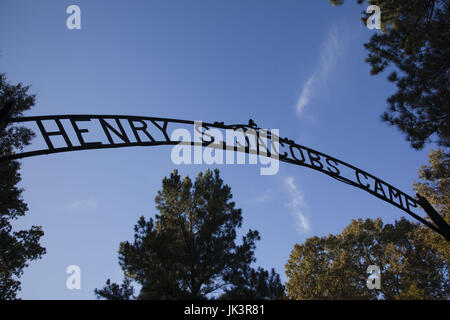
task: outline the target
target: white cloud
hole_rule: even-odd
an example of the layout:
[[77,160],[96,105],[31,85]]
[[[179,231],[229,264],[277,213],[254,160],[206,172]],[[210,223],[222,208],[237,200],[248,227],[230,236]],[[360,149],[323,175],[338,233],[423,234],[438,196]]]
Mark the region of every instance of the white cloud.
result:
[[313,85],[317,78],[316,73],[314,73],[305,84],[302,90],[296,106],[297,114],[300,115],[302,114],[304,109],[309,102],[311,98],[313,91]]
[[336,64],[339,56],[342,54],[342,40],[336,27],[332,27],[328,33],[327,37],[322,45],[319,61],[319,65],[317,69],[307,80],[302,89],[296,105],[296,111],[298,116],[302,115],[305,108],[309,103],[315,94],[317,89],[317,84],[323,83]]
[[70,203],[65,206],[65,209],[69,211],[77,210],[96,209],[98,205],[97,200],[93,198],[89,198],[87,199],[83,199],[75,201]]
[[309,220],[306,213],[308,209],[305,201],[303,193],[301,191],[297,186],[293,177],[286,177],[284,180],[284,184],[288,191],[289,201],[286,206],[292,209],[296,222],[296,227],[297,231],[301,234],[310,232],[310,225]]
[[271,189],[267,189],[253,200],[255,201],[253,202],[262,203],[266,202],[272,199],[273,194],[273,190]]
[[274,197],[274,190],[273,190],[270,188],[269,188],[264,191],[256,196],[252,198],[247,199],[246,202],[253,205],[262,205],[267,203],[273,199]]

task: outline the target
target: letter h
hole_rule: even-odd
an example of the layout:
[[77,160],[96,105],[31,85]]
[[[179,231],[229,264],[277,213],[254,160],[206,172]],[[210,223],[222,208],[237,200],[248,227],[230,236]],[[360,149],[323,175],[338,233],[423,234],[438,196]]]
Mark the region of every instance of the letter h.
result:
[[69,148],[74,147],[73,146],[62,124],[59,119],[54,119],[57,125],[59,130],[57,131],[52,131],[50,132],[45,129],[43,125],[41,120],[36,120],[36,122],[47,145],[49,150],[53,150],[55,149],[49,137],[54,136],[61,135],[64,139],[68,147]]

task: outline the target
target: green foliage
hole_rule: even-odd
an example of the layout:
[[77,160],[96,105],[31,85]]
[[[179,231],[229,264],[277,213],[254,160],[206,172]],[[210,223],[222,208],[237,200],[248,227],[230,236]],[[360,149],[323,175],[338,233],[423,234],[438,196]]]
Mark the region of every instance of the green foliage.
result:
[[[23,190],[16,186],[22,180],[19,172],[20,164],[16,160],[0,164],[0,299],[15,299],[21,284],[18,279],[23,273],[23,269],[28,266],[28,261],[38,259],[46,252],[38,243],[43,234],[41,227],[33,226],[28,230],[13,231],[11,221],[25,215],[28,208],[21,195]],[[27,93],[29,87],[18,85],[10,85],[3,74],[0,74],[0,105],[1,109],[7,104],[11,107],[10,116],[21,116],[23,112],[31,108],[34,104],[35,97]],[[28,144],[33,136],[33,132],[26,128],[9,125],[0,130],[0,153],[4,155],[12,153],[14,150],[21,149]]]
[[262,268],[254,269],[248,267],[243,273],[237,272],[235,270],[233,285],[231,288],[227,289],[224,294],[220,296],[220,299],[228,299],[232,300],[243,299],[247,300],[256,299],[260,300],[267,299],[285,299],[285,289],[280,280],[280,276],[272,268],[270,273]]
[[[419,175],[420,181],[415,183],[414,186],[415,191],[426,198],[439,213],[448,224],[450,224],[450,154],[440,149],[436,151],[431,149],[427,165],[423,165],[419,171]],[[450,264],[450,245],[443,237],[436,233],[425,227],[421,227],[420,235],[427,244],[439,252],[444,259]]]
[[130,300],[134,299],[134,289],[132,285],[132,280],[126,277],[121,285],[115,283],[111,283],[110,278],[106,282],[106,286],[102,289],[95,289],[94,291],[97,296],[109,300]]
[[[287,289],[288,296],[295,299],[450,299],[449,265],[450,261],[450,245],[444,238],[424,225],[412,223],[404,218],[392,224],[383,225],[381,219],[373,220],[354,220],[341,234],[310,238],[303,244],[295,246],[286,267],[286,273],[289,278]],[[450,222],[450,155],[442,150],[431,150],[427,165],[422,166],[418,173],[421,181],[414,184],[414,189],[428,200],[449,224]],[[366,284],[367,275],[366,270],[369,265],[378,265],[381,269],[381,291],[367,289]]]
[[[289,279],[286,285],[288,297],[295,299],[449,299],[450,283],[448,277],[448,263],[440,256],[438,252],[427,244],[420,235],[421,227],[403,218],[393,224],[383,224],[381,219],[353,220],[350,225],[345,228],[341,234],[321,238],[317,237],[310,238],[303,244],[295,246],[286,265],[286,273]],[[369,265],[378,265],[381,270],[381,290],[369,290],[365,284],[368,276],[366,272]]]
[[[389,74],[388,79],[396,84],[398,90],[388,99],[389,109],[381,115],[383,120],[396,127],[406,134],[407,139],[415,149],[420,149],[436,135],[438,144],[450,147],[450,109],[449,104],[450,98],[449,87],[450,48],[448,39],[450,39],[450,1],[443,0],[367,0],[366,4],[379,6],[381,10],[381,23],[382,33],[374,33],[369,42],[364,45],[369,53],[366,60],[371,66],[371,74],[375,75],[385,70],[391,65],[395,66],[395,70]],[[329,0],[334,5],[341,5],[343,0]],[[361,20],[365,23],[369,15],[364,12]]]
[[[224,185],[217,170],[199,174],[194,183],[187,177],[181,179],[176,169],[170,176],[163,179],[162,187],[155,199],[158,212],[154,219],[141,217],[135,227],[135,235],[133,244],[127,241],[120,244],[119,255],[119,262],[127,279],[132,279],[142,287],[137,299],[194,299],[242,297],[249,298],[276,298],[282,295],[284,289],[277,275],[272,270],[271,274],[262,269],[254,270],[249,265],[255,261],[254,253],[255,243],[260,237],[257,231],[250,230],[242,238],[241,244],[236,243],[236,229],[242,227],[242,218],[241,209],[235,208],[235,203],[231,201],[232,195],[229,186]],[[104,289],[95,291],[98,297],[108,299],[117,296],[119,285],[108,282]],[[125,282],[122,289],[128,286]]]

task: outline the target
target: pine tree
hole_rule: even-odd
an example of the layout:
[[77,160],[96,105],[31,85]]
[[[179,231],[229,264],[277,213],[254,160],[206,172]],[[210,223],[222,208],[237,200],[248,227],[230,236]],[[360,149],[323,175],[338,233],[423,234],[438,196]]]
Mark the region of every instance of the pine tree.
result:
[[135,236],[133,244],[127,241],[120,243],[119,261],[125,276],[125,282],[120,286],[108,280],[105,288],[94,291],[98,297],[107,299],[116,298],[121,295],[123,299],[132,298],[132,281],[141,286],[137,299],[168,299],[247,298],[268,299],[282,297],[284,290],[279,278],[272,269],[271,274],[260,268],[252,269],[250,265],[256,260],[254,256],[255,244],[260,238],[258,231],[249,230],[240,244],[236,243],[236,229],[242,227],[242,218],[241,209],[235,208],[230,187],[224,184],[217,169],[213,172],[209,170],[198,175],[194,183],[187,177],[182,179],[176,170],[162,181],[162,187],[155,199],[156,207],[159,212],[154,219],[141,217],[135,227]]
[[[19,171],[21,164],[17,161],[0,162],[0,299],[15,299],[21,287],[20,277],[23,273],[23,269],[28,266],[28,261],[40,259],[46,250],[40,246],[39,241],[44,234],[40,226],[33,226],[28,230],[13,231],[11,221],[24,216],[28,209],[22,197],[23,190],[17,186],[21,179]],[[34,105],[35,97],[27,93],[29,88],[21,84],[15,85],[9,84],[4,74],[0,74],[0,113],[2,117],[0,128],[0,155],[10,154],[28,144],[34,135],[30,129],[13,125],[6,125],[5,117],[15,117],[20,116]]]
[[[369,52],[366,61],[371,65],[371,74],[376,75],[393,66],[387,79],[397,85],[397,92],[388,98],[388,110],[382,114],[382,120],[398,128],[403,132],[413,148],[419,149],[423,148],[424,144],[431,141],[436,137],[436,142],[443,146],[450,147],[450,72],[450,48],[449,44],[450,34],[450,1],[446,0],[367,0],[366,4],[379,6],[381,11],[381,33],[375,32],[368,43],[364,45]],[[365,25],[369,15],[364,11],[361,19]],[[341,5],[343,0],[329,0],[334,5]],[[360,4],[365,1],[357,0]]]

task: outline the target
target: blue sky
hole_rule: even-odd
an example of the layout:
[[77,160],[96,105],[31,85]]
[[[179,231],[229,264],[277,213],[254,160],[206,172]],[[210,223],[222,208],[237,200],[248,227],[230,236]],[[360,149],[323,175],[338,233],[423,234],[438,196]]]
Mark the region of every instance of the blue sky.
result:
[[[332,7],[327,0],[319,1],[196,0],[192,1],[108,1],[56,0],[36,1],[2,0],[0,4],[0,72],[4,72],[12,83],[21,82],[32,85],[30,92],[37,94],[36,107],[26,115],[69,114],[123,114],[201,120],[207,122],[246,123],[250,117],[261,127],[280,129],[280,135],[350,163],[377,176],[410,195],[419,167],[426,162],[429,146],[420,152],[413,150],[398,131],[379,120],[386,107],[386,98],[396,90],[386,79],[386,74],[370,76],[363,45],[375,31],[364,28],[359,19],[363,8],[348,0],[343,7]],[[30,209],[27,216],[16,222],[17,229],[40,224],[46,233],[42,241],[48,252],[40,261],[32,262],[23,275],[20,297],[26,299],[94,299],[93,289],[103,286],[108,277],[117,282],[122,279],[117,253],[120,241],[133,239],[133,227],[139,216],[153,217],[156,212],[154,198],[163,178],[174,169],[192,178],[200,171],[214,167],[203,165],[174,165],[170,159],[171,147],[138,147],[120,149],[81,151],[22,159],[23,196]],[[336,181],[313,170],[282,163],[278,175],[261,176],[256,165],[218,165],[222,178],[231,187],[235,202],[243,211],[244,222],[241,234],[250,228],[259,230],[262,238],[257,245],[257,266],[275,268],[285,282],[284,266],[295,243],[301,243],[308,237],[339,233],[352,219],[381,217],[387,223],[406,215],[404,212],[362,191]],[[80,265],[82,279],[81,290],[68,290],[66,268],[70,265]],[[68,30],[66,8],[74,3],[81,7],[81,30]]]

